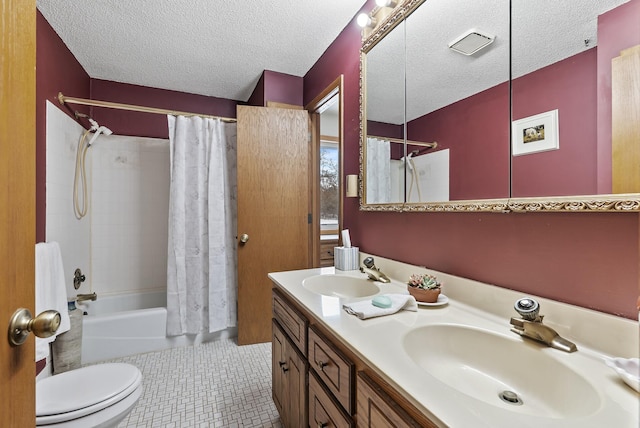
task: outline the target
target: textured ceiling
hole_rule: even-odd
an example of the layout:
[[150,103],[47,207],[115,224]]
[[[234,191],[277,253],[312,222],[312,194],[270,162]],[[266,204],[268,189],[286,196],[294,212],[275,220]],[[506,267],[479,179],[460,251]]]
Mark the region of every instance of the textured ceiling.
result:
[[[502,0],[428,0],[407,18],[406,26],[397,27],[367,55],[367,119],[402,125],[406,106],[407,121],[411,120],[504,82],[509,79],[509,2]],[[518,77],[593,47],[597,44],[597,16],[629,0],[512,0],[512,75]],[[448,44],[466,31],[473,28],[497,37],[494,43],[474,56],[465,56],[448,49]],[[406,93],[404,86],[405,72],[407,83]],[[405,69],[405,50],[407,60]]]
[[37,0],[38,8],[90,76],[94,78],[244,101],[249,98],[263,70],[269,70],[303,77],[364,4],[366,0],[247,0],[231,1],[207,0]]

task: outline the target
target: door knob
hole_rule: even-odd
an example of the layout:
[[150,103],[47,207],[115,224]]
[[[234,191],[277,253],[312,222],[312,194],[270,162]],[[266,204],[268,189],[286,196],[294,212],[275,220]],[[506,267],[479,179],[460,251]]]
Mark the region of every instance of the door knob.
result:
[[244,244],[245,243],[249,240],[249,235],[245,233],[240,236],[240,242]]
[[34,318],[28,309],[20,308],[12,315],[9,325],[9,341],[12,345],[17,346],[23,344],[26,340],[30,332],[39,337],[44,338],[52,336],[56,332],[60,325],[61,321],[61,317],[59,311],[51,310],[44,311]]

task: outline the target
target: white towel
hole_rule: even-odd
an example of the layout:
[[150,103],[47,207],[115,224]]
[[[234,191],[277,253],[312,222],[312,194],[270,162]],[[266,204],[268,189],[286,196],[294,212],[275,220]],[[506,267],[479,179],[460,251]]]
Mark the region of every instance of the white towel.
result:
[[44,339],[36,337],[36,353],[35,360],[38,361],[49,356],[49,343],[55,340],[56,335],[70,330],[70,320],[68,312],[67,298],[62,258],[58,242],[50,242],[48,243],[37,243],[35,265],[36,269],[35,280],[35,316],[45,310],[57,310],[61,316],[61,324],[55,335]]
[[392,302],[391,306],[388,308],[381,308],[373,305],[372,299],[365,300],[343,305],[343,309],[347,312],[361,319],[365,319],[393,314],[401,310],[413,311],[417,311],[418,307],[415,299],[413,296],[406,294],[387,294],[386,296],[390,298]]

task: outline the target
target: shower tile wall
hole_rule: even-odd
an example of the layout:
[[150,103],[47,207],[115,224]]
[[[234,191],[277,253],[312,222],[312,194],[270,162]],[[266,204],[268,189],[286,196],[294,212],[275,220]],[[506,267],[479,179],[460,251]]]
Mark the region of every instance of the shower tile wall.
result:
[[[100,295],[166,289],[166,261],[169,182],[169,145],[167,140],[113,135],[109,136],[101,135],[87,153],[87,169],[90,205],[87,216],[81,220],[76,219],[73,212],[73,183],[76,149],[84,129],[53,104],[47,102],[47,120],[46,241],[58,241],[61,245],[68,296],[96,291]],[[79,266],[88,279],[77,292],[72,285],[73,271]]]
[[167,232],[170,176],[169,169],[169,145],[167,140],[159,139],[111,135],[99,137],[98,143],[92,147],[92,203],[91,207],[92,235],[91,243],[93,287],[95,291],[105,294],[166,289]]
[[[90,218],[86,217],[81,220],[76,219],[73,210],[73,184],[77,144],[83,131],[82,127],[53,104],[47,101],[46,116],[47,147],[46,156],[46,241],[57,241],[61,247],[68,296],[76,296],[76,291],[73,287],[73,272],[78,267],[88,274],[90,270]],[[89,289],[85,284],[79,292],[84,293]]]

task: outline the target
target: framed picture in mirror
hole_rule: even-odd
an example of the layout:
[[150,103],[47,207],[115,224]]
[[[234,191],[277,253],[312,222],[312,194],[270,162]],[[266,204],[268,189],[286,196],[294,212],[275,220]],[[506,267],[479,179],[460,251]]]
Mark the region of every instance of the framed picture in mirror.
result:
[[541,152],[546,151],[559,149],[558,126],[558,109],[517,120],[512,122],[512,155],[516,156]]

